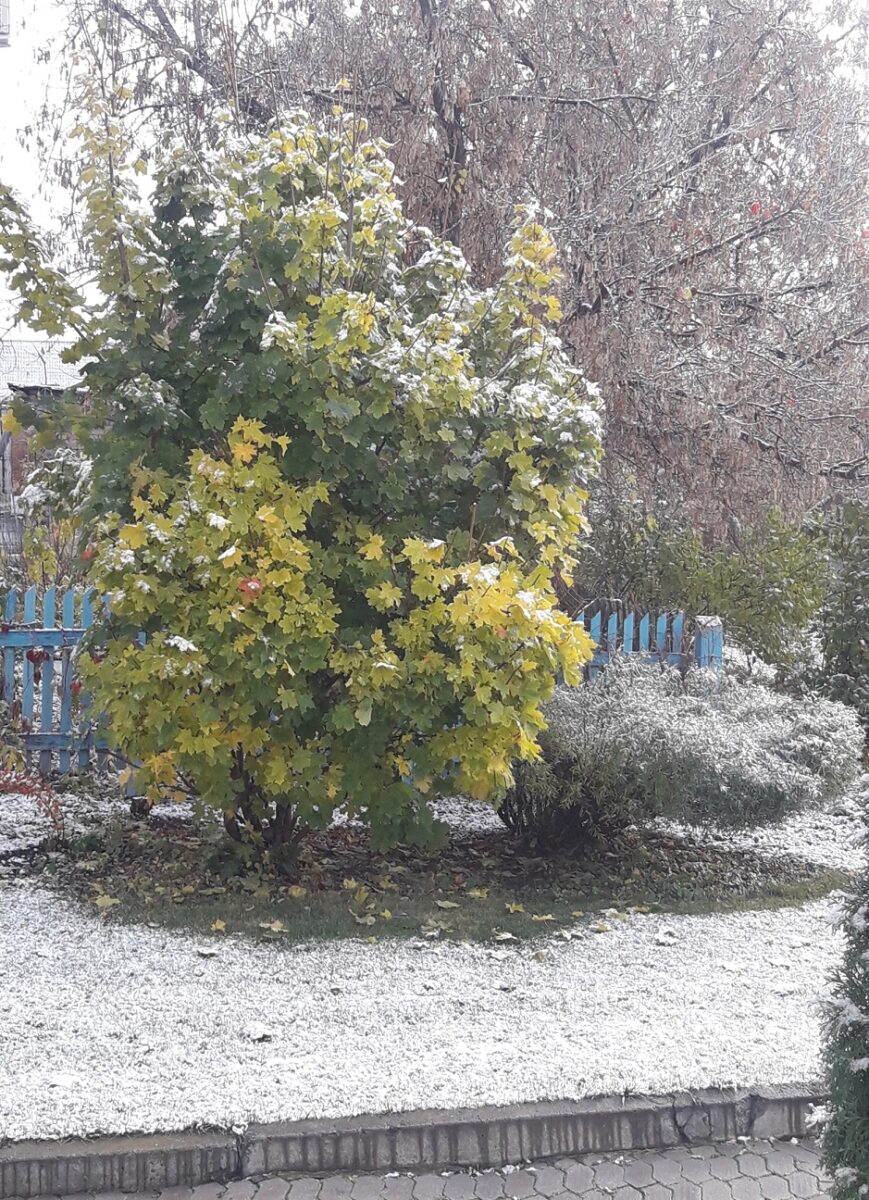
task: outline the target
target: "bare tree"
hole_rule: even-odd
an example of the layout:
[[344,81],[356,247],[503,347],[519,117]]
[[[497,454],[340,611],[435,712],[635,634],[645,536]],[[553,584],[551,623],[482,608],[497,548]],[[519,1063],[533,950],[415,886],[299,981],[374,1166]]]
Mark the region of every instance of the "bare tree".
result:
[[641,491],[681,491],[698,521],[713,527],[775,504],[795,513],[832,492],[869,488],[869,399],[866,386],[869,143],[859,63],[866,61],[867,20],[861,4],[838,3],[822,16],[810,0],[561,0],[239,0],[69,0],[69,38],[118,100],[118,113],[137,130],[144,154],[167,135],[206,145],[218,109],[227,108],[241,126],[263,126],[282,108],[346,106],[362,113],[390,143],[409,209],[416,219],[458,243],[483,277],[498,259],[517,200],[541,204],[561,246],[565,271],[563,332],[606,399],[608,470],[634,476]]

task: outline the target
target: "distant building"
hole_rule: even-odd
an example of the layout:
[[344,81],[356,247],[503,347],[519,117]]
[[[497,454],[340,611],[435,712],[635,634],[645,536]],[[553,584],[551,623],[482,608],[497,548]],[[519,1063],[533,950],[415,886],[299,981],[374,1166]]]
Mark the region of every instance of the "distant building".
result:
[[[14,394],[23,394],[38,405],[42,402],[48,403],[81,380],[79,370],[61,361],[61,354],[70,342],[60,340],[40,341],[7,338],[0,340],[0,414],[6,411]],[[0,512],[15,513],[15,498],[20,490],[27,472],[32,463],[26,435],[13,436],[0,433]]]
[[9,46],[10,37],[10,19],[9,0],[0,0],[0,48]]

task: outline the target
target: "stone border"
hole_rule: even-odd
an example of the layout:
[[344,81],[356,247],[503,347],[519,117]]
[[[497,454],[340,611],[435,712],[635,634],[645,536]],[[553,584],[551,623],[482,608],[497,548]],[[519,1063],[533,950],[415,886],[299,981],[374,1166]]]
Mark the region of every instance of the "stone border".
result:
[[137,1135],[64,1141],[20,1142],[0,1146],[0,1200],[91,1192],[142,1192],[271,1174],[314,1175],[491,1167],[564,1155],[647,1149],[748,1137],[787,1138],[806,1136],[813,1107],[825,1099],[819,1088],[808,1083],[751,1089],[707,1089],[658,1097],[608,1097],[575,1102],[548,1102],[458,1110],[424,1110],[392,1115],[255,1124],[237,1135],[226,1132]]

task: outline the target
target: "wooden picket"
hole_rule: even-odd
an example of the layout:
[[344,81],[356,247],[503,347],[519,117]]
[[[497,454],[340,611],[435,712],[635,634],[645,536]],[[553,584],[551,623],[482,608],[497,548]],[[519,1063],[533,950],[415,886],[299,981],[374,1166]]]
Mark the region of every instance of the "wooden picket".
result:
[[[74,686],[74,650],[95,619],[95,591],[66,590],[61,596],[53,586],[40,598],[34,586],[22,594],[15,587],[6,594],[0,631],[0,697],[21,729],[27,763],[43,774],[86,770],[93,762],[100,771],[113,764],[105,738],[99,734],[99,721],[89,714],[87,698],[82,692],[76,705]],[[616,654],[636,654],[685,669],[692,665],[721,669],[723,653],[723,632],[719,618],[694,617],[692,631],[683,613],[638,614],[623,611],[620,606],[613,611],[587,609],[577,615],[595,643],[595,653],[584,674],[593,680]],[[132,775],[127,790],[133,793]]]
[[13,587],[5,597],[0,638],[2,669],[0,676],[0,700],[7,706],[14,724],[20,728],[27,766],[47,775],[54,771],[86,770],[94,759],[101,770],[110,765],[106,742],[97,736],[97,724],[88,714],[87,700],[83,693],[79,705],[74,702],[74,648],[94,622],[94,590],[68,590],[61,594],[52,586],[40,597],[35,586],[22,592]]

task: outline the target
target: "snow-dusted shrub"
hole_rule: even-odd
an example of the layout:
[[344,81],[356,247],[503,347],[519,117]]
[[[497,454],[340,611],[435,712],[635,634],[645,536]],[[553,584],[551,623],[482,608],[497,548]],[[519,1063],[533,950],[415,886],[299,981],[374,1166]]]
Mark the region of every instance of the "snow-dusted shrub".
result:
[[[860,1200],[869,1194],[869,870],[864,868],[854,893],[848,899],[842,916],[846,945],[843,961],[836,974],[827,1011],[826,1064],[830,1096],[829,1118],[824,1135],[824,1153],[826,1165],[832,1176],[834,1200]],[[869,776],[865,776],[862,792],[865,821],[869,813]]]
[[516,786],[506,796],[500,811],[509,827],[542,840],[601,841],[619,827],[661,816],[690,823],[741,826],[774,822],[795,809],[819,803],[840,793],[852,782],[858,768],[861,731],[855,713],[844,705],[820,699],[795,699],[758,684],[741,682],[715,672],[693,671],[683,678],[678,671],[626,658],[613,663],[595,682],[580,689],[561,688],[545,710],[549,728],[540,736],[541,758],[518,769]]

